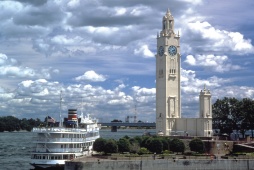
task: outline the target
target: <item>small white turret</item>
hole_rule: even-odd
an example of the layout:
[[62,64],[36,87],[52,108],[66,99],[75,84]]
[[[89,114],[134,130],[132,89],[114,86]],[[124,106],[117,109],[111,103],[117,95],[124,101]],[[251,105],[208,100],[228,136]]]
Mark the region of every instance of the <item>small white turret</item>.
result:
[[211,98],[211,94],[209,90],[207,88],[206,90],[206,85],[204,85],[204,89],[200,91],[199,99],[200,101],[200,116],[198,117],[203,118],[212,118],[212,109]]

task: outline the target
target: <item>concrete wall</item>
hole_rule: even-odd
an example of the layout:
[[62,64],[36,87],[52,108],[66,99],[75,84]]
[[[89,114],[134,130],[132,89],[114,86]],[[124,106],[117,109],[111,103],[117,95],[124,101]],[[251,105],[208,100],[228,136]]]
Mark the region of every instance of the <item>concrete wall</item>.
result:
[[184,159],[178,160],[158,159],[152,160],[140,160],[126,161],[128,160],[122,161],[111,161],[89,162],[66,162],[65,166],[65,170],[156,170],[166,170],[170,169],[177,170],[254,170],[254,160],[225,160],[221,159],[215,160],[192,160]]
[[175,118],[174,121],[175,122],[173,127],[170,129],[171,131],[170,135],[175,135],[186,136],[188,132],[188,136],[198,136],[207,137],[211,137],[213,136],[212,125],[212,118]]

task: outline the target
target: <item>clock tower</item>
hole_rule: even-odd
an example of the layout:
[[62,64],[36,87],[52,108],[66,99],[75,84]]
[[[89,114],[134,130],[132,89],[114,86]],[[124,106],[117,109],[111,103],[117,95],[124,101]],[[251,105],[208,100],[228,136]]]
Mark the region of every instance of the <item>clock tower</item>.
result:
[[168,9],[165,15],[162,20],[162,29],[157,36],[157,44],[156,65],[156,132],[166,136],[171,135],[172,131],[176,131],[176,119],[181,117],[181,104],[180,81],[180,68],[181,70],[180,63],[180,44],[179,42],[180,38],[179,34],[175,34],[174,29],[174,19],[169,10]]

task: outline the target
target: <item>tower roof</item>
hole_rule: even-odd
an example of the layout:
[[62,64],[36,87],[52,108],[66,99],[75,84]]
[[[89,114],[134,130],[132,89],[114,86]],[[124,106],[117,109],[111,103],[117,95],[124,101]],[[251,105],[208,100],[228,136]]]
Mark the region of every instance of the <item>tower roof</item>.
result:
[[204,84],[204,89],[200,91],[200,95],[211,95],[210,90],[206,88],[206,84]]
[[169,9],[170,8],[168,8],[166,13],[163,18],[164,19],[174,20],[173,19],[173,17]]

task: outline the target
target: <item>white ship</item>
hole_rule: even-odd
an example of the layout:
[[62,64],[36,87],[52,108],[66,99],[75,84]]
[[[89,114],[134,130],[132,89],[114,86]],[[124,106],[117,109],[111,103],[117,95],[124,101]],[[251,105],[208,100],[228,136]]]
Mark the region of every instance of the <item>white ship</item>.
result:
[[46,122],[52,122],[51,127],[47,127],[33,128],[33,133],[36,133],[36,138],[35,136],[33,142],[35,145],[35,147],[31,154],[31,160],[30,164],[36,168],[49,168],[64,167],[65,161],[71,160],[81,156],[88,156],[92,154],[92,147],[95,140],[100,137],[99,132],[100,126],[96,123],[98,123],[97,119],[92,119],[89,115],[83,118],[83,113],[80,114],[82,115],[78,118],[76,109],[68,109],[68,118],[65,118],[63,123],[59,122],[59,126],[55,127],[56,123],[49,121]]

